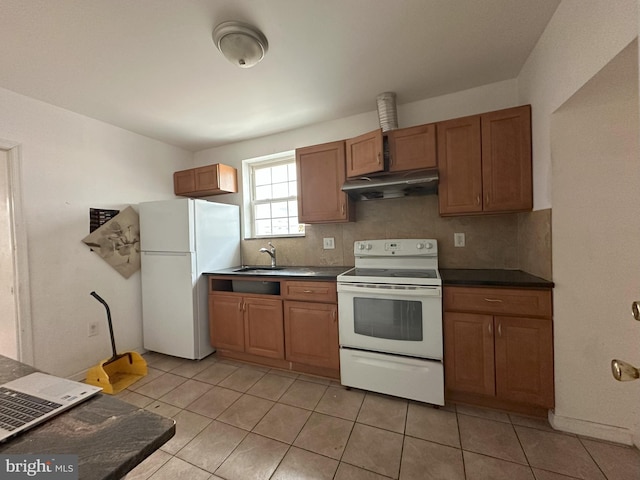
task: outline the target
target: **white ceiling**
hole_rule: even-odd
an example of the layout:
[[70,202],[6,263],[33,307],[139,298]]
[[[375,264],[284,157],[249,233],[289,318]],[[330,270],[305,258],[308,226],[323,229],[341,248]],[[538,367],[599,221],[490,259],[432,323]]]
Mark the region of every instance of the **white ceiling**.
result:
[[[556,8],[560,0],[119,0],[0,0],[0,86],[16,92],[194,151],[279,132],[307,125],[376,110],[376,96],[384,91],[396,91],[398,105],[516,77]],[[244,21],[259,28],[269,40],[269,50],[263,62],[250,69],[241,69],[229,63],[214,46],[210,35],[216,24],[231,20]]]

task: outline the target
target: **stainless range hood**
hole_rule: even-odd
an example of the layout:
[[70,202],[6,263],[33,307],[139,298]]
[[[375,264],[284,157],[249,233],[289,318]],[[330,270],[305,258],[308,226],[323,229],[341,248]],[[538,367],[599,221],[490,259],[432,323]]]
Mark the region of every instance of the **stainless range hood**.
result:
[[401,173],[388,173],[377,176],[363,177],[348,179],[342,187],[342,190],[355,200],[366,200],[386,198],[398,198],[411,195],[424,195],[437,193],[438,177],[437,171],[433,170],[421,170]]

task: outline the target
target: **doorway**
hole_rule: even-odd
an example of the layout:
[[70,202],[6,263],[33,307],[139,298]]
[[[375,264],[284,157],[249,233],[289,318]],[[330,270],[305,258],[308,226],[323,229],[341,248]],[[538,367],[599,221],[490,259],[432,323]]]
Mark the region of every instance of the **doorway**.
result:
[[27,237],[25,224],[22,213],[21,178],[21,146],[14,142],[0,138],[0,312],[0,354],[30,365],[34,365],[34,358],[30,301]]
[[640,364],[640,325],[631,318],[631,303],[640,298],[640,256],[638,252],[640,224],[637,220],[639,206],[640,162],[638,72],[638,45],[635,40],[554,113],[551,126],[553,220],[554,323],[556,402],[554,422],[562,430],[640,446],[640,382],[619,383],[611,376],[610,363],[612,358],[624,359],[636,365]]
[[0,318],[0,354],[17,360],[19,356],[18,335],[19,328],[15,300],[15,288],[13,235],[13,230],[10,212],[10,193],[8,155],[6,151],[0,149],[0,310],[2,314]]

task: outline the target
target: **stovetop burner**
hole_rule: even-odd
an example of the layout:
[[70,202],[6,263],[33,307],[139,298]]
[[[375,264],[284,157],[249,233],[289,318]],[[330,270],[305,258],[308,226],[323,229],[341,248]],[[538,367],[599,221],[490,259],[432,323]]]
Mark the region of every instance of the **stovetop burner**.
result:
[[372,277],[378,277],[385,278],[389,277],[398,278],[430,278],[432,279],[437,278],[436,270],[429,269],[425,270],[394,269],[363,268],[355,268],[343,274],[349,276]]

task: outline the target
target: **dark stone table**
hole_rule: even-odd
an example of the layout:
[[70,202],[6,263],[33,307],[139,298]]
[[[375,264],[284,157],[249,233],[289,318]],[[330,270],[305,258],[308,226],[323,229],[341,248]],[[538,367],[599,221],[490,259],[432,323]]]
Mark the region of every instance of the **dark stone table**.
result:
[[[136,407],[109,395],[100,393],[68,411],[5,442],[0,444],[0,454],[65,454],[78,455],[79,480],[112,480],[120,479],[172,437],[175,433],[175,421]],[[36,371],[34,368],[0,355],[0,384],[12,380]]]

